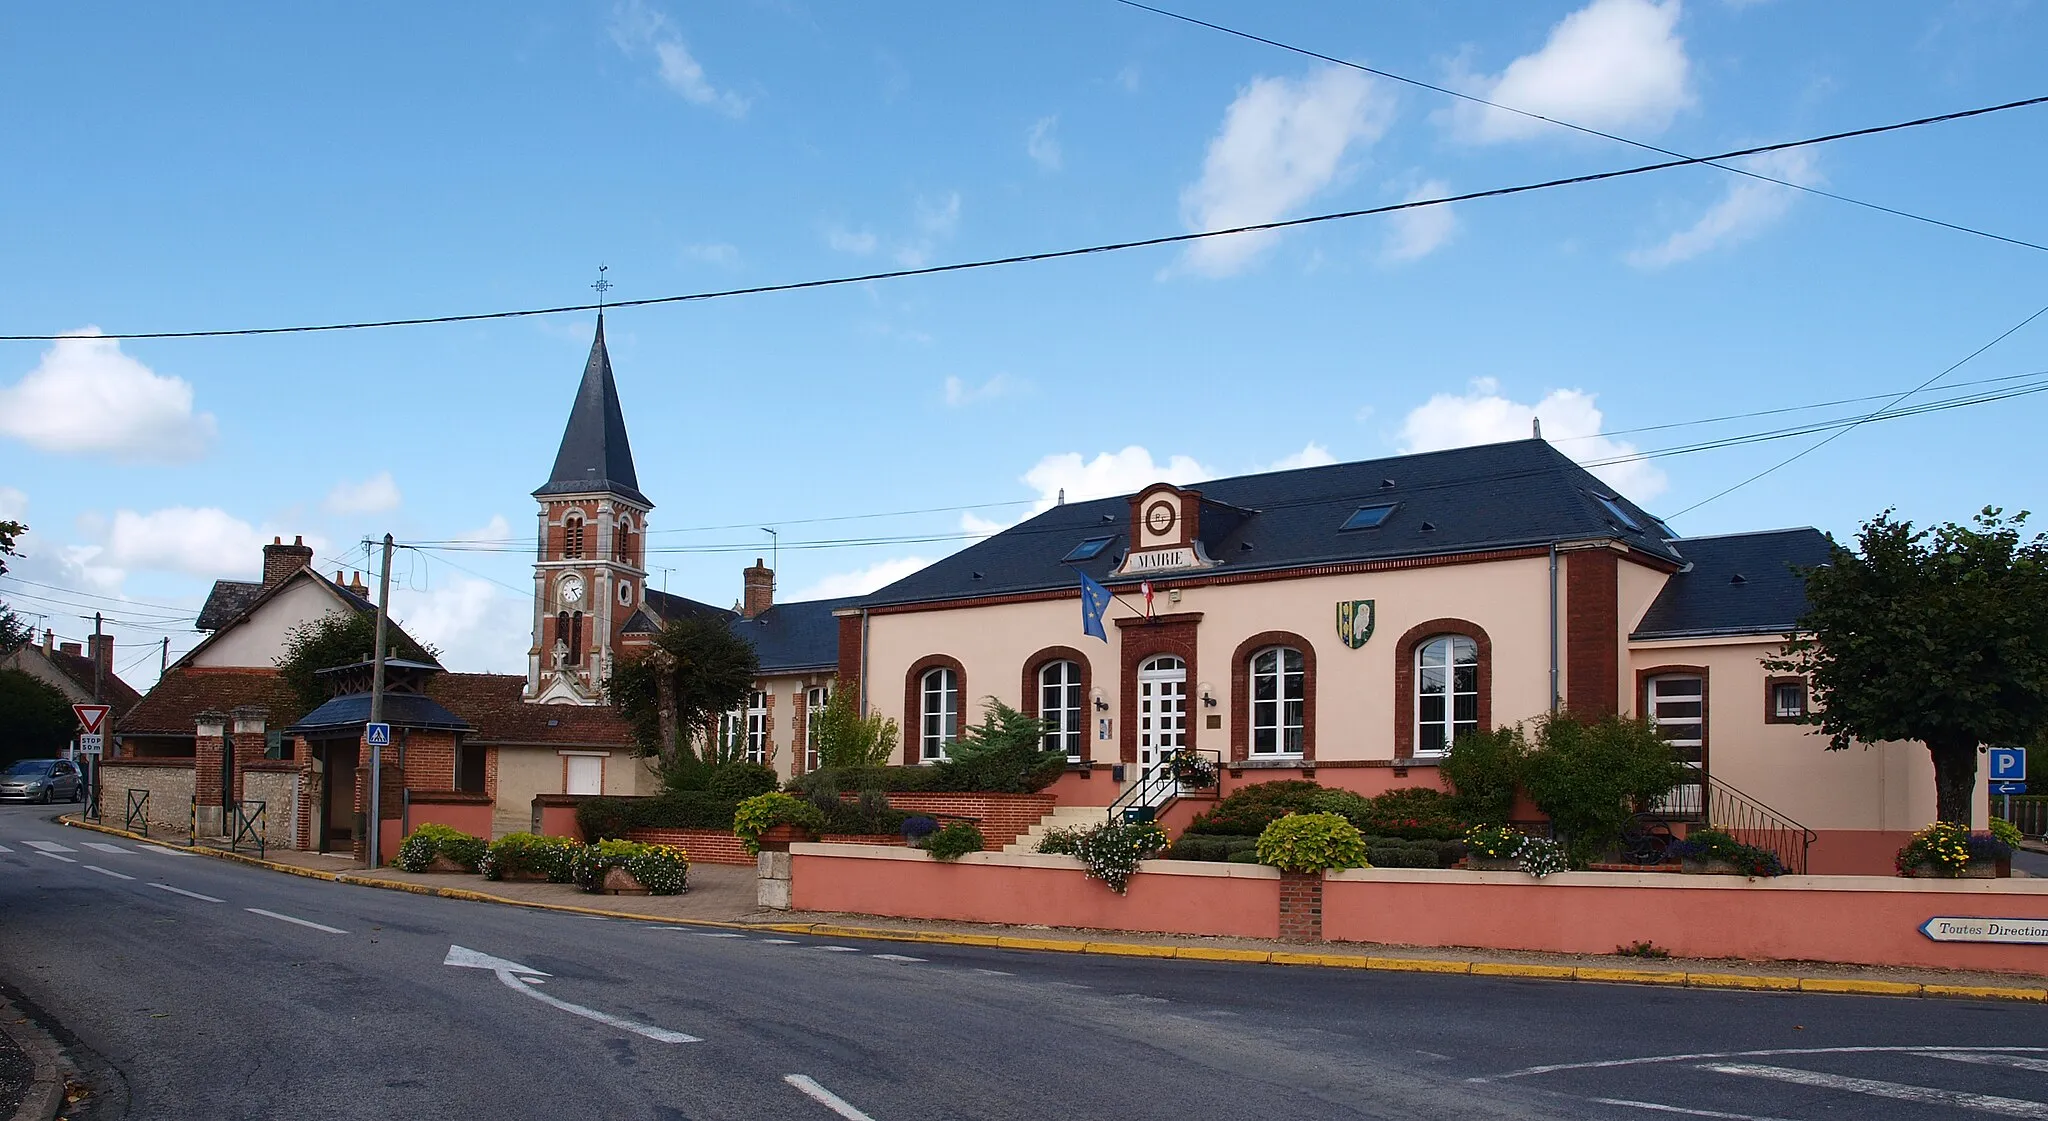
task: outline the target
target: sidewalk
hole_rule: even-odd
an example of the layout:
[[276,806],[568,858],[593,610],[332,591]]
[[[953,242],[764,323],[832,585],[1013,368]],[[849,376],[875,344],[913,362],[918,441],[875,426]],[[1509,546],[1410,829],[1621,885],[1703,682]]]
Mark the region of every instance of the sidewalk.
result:
[[[201,845],[200,851],[297,875],[417,893],[620,918],[748,928],[782,933],[1215,962],[1319,966],[1390,971],[1762,990],[2012,1000],[2048,1002],[2048,976],[1859,966],[1819,962],[1753,961],[1582,955],[1347,943],[1294,944],[1262,940],[1079,929],[909,920],[854,914],[769,911],[756,905],[754,871],[742,866],[692,864],[689,891],[680,897],[590,895],[571,885],[493,882],[465,874],[406,874],[389,868],[372,872],[320,854],[281,851],[265,861]],[[110,827],[66,819],[66,824],[134,837]]]

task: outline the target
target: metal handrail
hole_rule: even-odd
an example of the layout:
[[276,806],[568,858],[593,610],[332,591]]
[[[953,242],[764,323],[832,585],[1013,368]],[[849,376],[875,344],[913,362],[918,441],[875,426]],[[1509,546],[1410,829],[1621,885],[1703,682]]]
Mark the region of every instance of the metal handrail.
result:
[[148,836],[148,817],[147,813],[150,790],[146,788],[126,788],[126,811],[124,821],[124,828],[131,832],[137,832],[144,836]]
[[1175,774],[1175,765],[1170,758],[1144,768],[1136,781],[1111,803],[1106,812],[1110,821],[1121,820],[1136,813],[1139,820],[1149,820],[1183,794],[1219,791],[1222,762],[1220,752],[1204,749],[1186,749],[1204,760],[1215,780],[1206,785],[1196,786],[1181,781]]
[[[255,844],[259,858],[267,855],[267,804],[260,800],[246,800],[234,803],[232,807],[234,828],[230,840],[229,851],[238,851],[240,843],[246,839]],[[256,809],[252,816],[246,808],[253,805]]]
[[1691,764],[1685,764],[1706,794],[1703,807],[1705,822],[1728,833],[1738,841],[1774,852],[1789,874],[1806,874],[1809,847],[1818,837],[1814,831]]

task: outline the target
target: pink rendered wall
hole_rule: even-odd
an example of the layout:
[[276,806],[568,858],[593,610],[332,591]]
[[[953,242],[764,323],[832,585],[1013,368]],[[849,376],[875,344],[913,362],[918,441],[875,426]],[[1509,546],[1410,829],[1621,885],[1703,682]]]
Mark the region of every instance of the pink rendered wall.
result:
[[1934,942],[1918,932],[1919,925],[1936,915],[2048,919],[2048,892],[2001,892],[1931,885],[1924,890],[1888,890],[1901,882],[1851,890],[1805,890],[1788,881],[1709,888],[1580,884],[1394,879],[1395,873],[1380,873],[1381,879],[1357,880],[1340,873],[1326,881],[1323,902],[1324,934],[1328,940],[1611,955],[1617,945],[1646,939],[1682,957],[1799,960],[2036,973],[2048,968],[2048,947]]
[[[428,823],[442,824],[489,841],[492,835],[491,824],[493,805],[487,802],[476,804],[450,804],[416,803],[410,806],[408,817],[412,829]],[[394,860],[403,837],[403,824],[398,817],[385,819],[380,830],[380,853],[387,864]]]
[[[1108,806],[1120,794],[1120,786],[1112,779],[1110,770],[1104,765],[1085,773],[1069,770],[1042,792],[1054,796],[1059,806]],[[1135,774],[1136,769],[1134,765],[1131,772]],[[1113,744],[1104,747],[1113,748]]]
[[893,917],[1265,938],[1278,937],[1278,875],[1256,877],[1141,874],[1133,878],[1124,897],[1083,874],[1078,865],[1055,857],[1058,867],[1022,867],[975,863],[972,856],[955,865],[922,858],[867,859],[809,854],[793,849],[793,907],[798,910],[858,913]]
[[1847,830],[1816,830],[1817,837],[1808,850],[1807,873],[1815,875],[1866,875],[1889,876],[1896,874],[1894,859],[1899,849],[1905,846],[1913,835],[1911,831]]
[[583,839],[582,831],[576,820],[576,807],[572,805],[555,806],[549,805],[540,808],[541,822],[540,835],[569,837],[579,840]]

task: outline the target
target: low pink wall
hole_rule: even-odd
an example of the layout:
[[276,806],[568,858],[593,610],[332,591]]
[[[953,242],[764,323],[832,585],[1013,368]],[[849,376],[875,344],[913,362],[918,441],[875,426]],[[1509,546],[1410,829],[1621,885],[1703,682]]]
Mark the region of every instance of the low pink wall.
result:
[[583,839],[582,831],[577,822],[574,804],[561,805],[538,804],[534,811],[539,821],[538,835],[567,837],[579,840]]
[[1278,873],[1253,866],[1206,865],[1200,875],[1142,873],[1132,878],[1127,895],[1120,896],[1086,875],[1072,858],[973,853],[954,863],[943,863],[907,849],[876,849],[872,855],[832,845],[792,845],[792,898],[795,909],[926,919],[1264,938],[1278,938]]
[[1855,877],[1792,877],[1752,882],[1733,877],[1574,873],[1534,882],[1511,873],[1414,873],[1387,871],[1335,873],[1326,880],[1323,902],[1324,936],[1333,941],[1606,954],[1623,944],[1646,940],[1683,957],[1797,960],[2034,973],[2048,971],[2048,947],[1934,942],[1917,928],[1932,916],[2048,919],[2048,885],[2024,881],[1910,881]]
[[1817,832],[1817,837],[1808,850],[1807,873],[1817,875],[1869,875],[1890,876],[1895,874],[1895,856],[1911,839],[1913,831],[1877,831],[1834,830]]
[[1042,792],[1054,796],[1058,805],[1071,807],[1088,806],[1107,806],[1115,800],[1120,792],[1120,786],[1111,777],[1112,773],[1106,764],[1084,772],[1070,769]]

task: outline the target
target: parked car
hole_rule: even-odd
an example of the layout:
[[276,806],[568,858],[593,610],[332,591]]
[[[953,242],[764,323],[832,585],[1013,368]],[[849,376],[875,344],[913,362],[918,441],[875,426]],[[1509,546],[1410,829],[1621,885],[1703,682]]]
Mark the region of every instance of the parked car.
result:
[[71,762],[60,759],[19,760],[0,775],[0,801],[15,801],[49,803],[55,801],[78,802],[82,800],[82,780],[79,772]]

